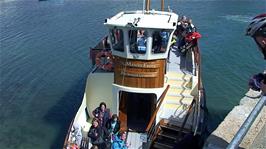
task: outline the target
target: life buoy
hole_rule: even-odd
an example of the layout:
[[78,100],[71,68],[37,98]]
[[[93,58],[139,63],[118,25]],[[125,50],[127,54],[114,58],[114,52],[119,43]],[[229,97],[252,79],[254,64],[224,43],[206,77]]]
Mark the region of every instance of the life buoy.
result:
[[[102,51],[98,53],[97,54],[95,59],[96,65],[97,67],[107,71],[112,71],[113,67],[113,57],[111,53],[112,52],[106,51]],[[105,57],[105,59],[101,59],[104,57]]]

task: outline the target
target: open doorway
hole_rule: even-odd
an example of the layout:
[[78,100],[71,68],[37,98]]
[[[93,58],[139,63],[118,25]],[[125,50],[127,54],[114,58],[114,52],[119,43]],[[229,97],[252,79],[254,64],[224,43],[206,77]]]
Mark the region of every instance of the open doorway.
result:
[[149,122],[152,115],[156,108],[156,96],[155,94],[145,93],[133,93],[121,91],[119,97],[120,97],[119,102],[119,117],[121,121],[122,125],[121,124],[123,130],[129,129],[133,131],[142,132],[144,132]]

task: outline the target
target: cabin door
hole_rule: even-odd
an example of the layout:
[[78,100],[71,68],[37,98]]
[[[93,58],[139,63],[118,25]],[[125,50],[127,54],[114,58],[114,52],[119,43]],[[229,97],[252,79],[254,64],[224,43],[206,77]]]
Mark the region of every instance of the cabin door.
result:
[[120,94],[119,113],[119,117],[121,121],[121,130],[125,130],[129,129],[133,131],[144,132],[156,107],[156,96],[155,94],[133,93],[121,91]]

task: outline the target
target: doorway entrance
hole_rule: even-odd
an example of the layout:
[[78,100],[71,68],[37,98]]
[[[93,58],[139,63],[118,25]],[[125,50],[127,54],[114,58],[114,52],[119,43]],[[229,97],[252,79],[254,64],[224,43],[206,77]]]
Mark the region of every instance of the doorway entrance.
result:
[[121,128],[122,130],[126,130],[128,129],[134,131],[140,132],[144,132],[149,122],[152,115],[156,108],[156,96],[155,94],[145,93],[134,93],[122,91],[119,94],[120,99],[119,100],[119,117],[121,121]]

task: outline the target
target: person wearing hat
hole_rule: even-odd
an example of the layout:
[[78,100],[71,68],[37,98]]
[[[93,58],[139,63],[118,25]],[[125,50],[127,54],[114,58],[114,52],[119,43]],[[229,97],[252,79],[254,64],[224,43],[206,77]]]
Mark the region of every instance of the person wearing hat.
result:
[[[256,43],[260,51],[263,55],[264,56],[264,60],[266,60],[266,13],[262,14],[261,14],[253,18],[246,31],[246,35],[252,37]],[[250,88],[254,90],[259,91],[261,90],[263,96],[266,96],[266,70],[263,71],[265,72],[254,75],[250,80],[249,83]]]

